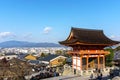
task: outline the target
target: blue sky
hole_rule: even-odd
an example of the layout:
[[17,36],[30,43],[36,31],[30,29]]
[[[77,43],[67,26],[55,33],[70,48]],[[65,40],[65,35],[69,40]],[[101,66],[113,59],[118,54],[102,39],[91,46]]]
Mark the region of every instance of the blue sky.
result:
[[102,29],[106,35],[107,36],[115,40],[120,40],[120,0],[0,0],[0,42],[11,40],[27,41],[32,42],[52,42],[57,43],[58,41],[65,40],[68,36],[70,32],[71,27],[75,27],[93,29]]

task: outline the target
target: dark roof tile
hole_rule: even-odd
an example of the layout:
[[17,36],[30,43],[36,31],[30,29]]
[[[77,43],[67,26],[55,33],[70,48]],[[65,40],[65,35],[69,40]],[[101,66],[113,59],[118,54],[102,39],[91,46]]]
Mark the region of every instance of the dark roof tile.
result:
[[119,43],[118,41],[114,41],[110,39],[104,35],[103,30],[99,30],[89,29],[75,28],[72,28],[71,31],[72,34],[73,32],[73,36],[69,39],[68,40],[69,37],[64,41],[59,42],[59,43],[64,45],[67,44],[74,44],[75,42],[79,42],[83,44],[93,44],[102,45],[100,44],[105,45],[111,45]]
[[43,61],[49,61],[59,56],[60,55],[56,55],[53,54],[49,55],[45,57],[42,59],[40,60]]

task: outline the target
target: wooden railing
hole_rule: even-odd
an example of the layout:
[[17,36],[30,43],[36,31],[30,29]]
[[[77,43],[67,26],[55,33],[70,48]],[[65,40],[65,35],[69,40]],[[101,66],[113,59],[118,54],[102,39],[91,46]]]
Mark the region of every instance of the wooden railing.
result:
[[[98,64],[94,64],[94,66],[90,67],[92,66],[88,67],[88,70],[94,69],[98,68]],[[82,65],[82,70],[87,70],[87,65]],[[103,64],[99,64],[99,68],[102,69],[104,68]]]
[[68,54],[109,54],[109,52],[108,51],[100,50],[76,50],[74,51],[68,51]]

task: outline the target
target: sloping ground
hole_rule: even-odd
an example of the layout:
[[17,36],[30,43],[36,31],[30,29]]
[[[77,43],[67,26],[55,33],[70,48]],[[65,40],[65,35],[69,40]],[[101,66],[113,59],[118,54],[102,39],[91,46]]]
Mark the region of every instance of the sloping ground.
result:
[[72,69],[65,69],[62,75],[73,75]]
[[25,80],[24,76],[27,75],[34,73],[32,72],[32,68],[27,62],[23,61],[20,60],[15,58],[16,59],[12,59],[8,61],[4,58],[5,59],[0,60],[0,80],[2,80],[3,77],[3,79],[8,78],[10,80]]

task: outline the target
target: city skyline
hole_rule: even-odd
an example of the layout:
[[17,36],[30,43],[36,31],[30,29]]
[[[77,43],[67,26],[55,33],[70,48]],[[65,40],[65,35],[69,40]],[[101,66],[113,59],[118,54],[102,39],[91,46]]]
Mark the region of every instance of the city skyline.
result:
[[120,41],[120,30],[119,32],[120,26],[120,22],[119,24],[120,18],[120,1],[118,0],[114,1],[114,0],[69,0],[5,0],[1,0],[0,3],[0,42],[12,40],[24,41],[35,42],[49,42],[58,43],[58,41],[65,40],[70,32],[72,26],[73,27],[83,28],[94,29],[99,29],[103,30],[106,36],[112,39]]

